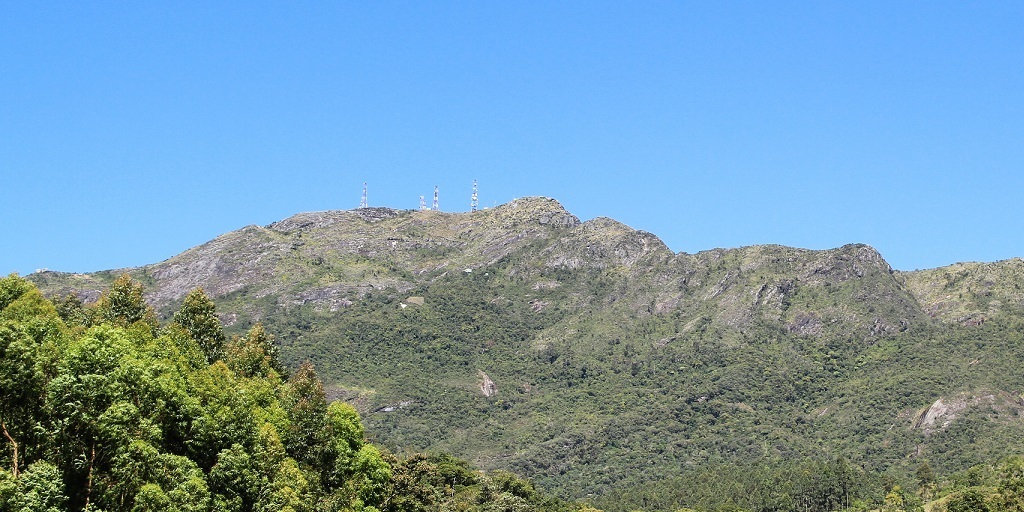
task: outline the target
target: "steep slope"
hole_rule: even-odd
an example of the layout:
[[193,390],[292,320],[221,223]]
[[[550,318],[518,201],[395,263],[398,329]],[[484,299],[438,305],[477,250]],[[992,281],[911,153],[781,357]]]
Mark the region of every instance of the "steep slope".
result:
[[993,263],[960,263],[941,268],[903,273],[908,288],[918,299],[925,313],[947,323],[978,324],[1004,311],[1019,314],[1024,308],[1024,259],[1015,258]]
[[[211,296],[219,298],[240,293],[255,298],[278,297],[280,305],[313,302],[330,308],[358,297],[373,289],[407,290],[448,270],[470,268],[492,262],[540,238],[550,238],[580,224],[579,219],[565,211],[556,201],[543,198],[528,198],[471,214],[454,214],[431,211],[405,211],[382,208],[303,213],[264,227],[249,226],[222,236],[165,261],[137,269],[125,269],[148,286],[147,299],[159,309],[172,305],[195,287],[204,287]],[[55,292],[82,291],[86,297],[97,296],[119,270],[87,275],[71,275],[46,271],[33,276],[34,281]]]
[[849,245],[834,250],[814,251],[775,246],[760,246],[702,252],[692,256],[680,255],[676,262],[679,277],[673,293],[660,297],[655,310],[668,311],[682,307],[695,308],[703,307],[720,324],[735,327],[747,326],[756,321],[779,322],[789,332],[810,335],[843,332],[874,336],[895,333],[922,319],[914,299],[895,277],[892,270],[877,251],[865,245]]
[[[217,301],[223,318],[235,333],[260,320],[278,336],[283,359],[293,366],[311,359],[334,395],[356,405],[379,440],[396,450],[444,449],[470,458],[483,466],[516,469],[567,496],[583,497],[682,472],[705,463],[839,455],[873,469],[908,468],[926,456],[939,470],[959,468],[980,454],[1022,439],[1019,412],[1008,398],[1024,392],[1024,379],[1012,368],[1024,363],[1020,340],[1021,260],[908,273],[894,272],[876,250],[861,244],[818,252],[771,245],[674,254],[657,237],[602,217],[582,223],[552,199],[527,197],[489,210],[460,214],[378,208],[300,214],[265,227],[247,226],[163,262],[128,271],[147,286],[149,298],[167,315],[191,288],[202,285]],[[46,272],[30,277],[50,294],[77,290],[94,299],[116,271],[83,276]],[[964,405],[948,423],[920,419],[939,401]],[[963,321],[984,314],[985,322]]]

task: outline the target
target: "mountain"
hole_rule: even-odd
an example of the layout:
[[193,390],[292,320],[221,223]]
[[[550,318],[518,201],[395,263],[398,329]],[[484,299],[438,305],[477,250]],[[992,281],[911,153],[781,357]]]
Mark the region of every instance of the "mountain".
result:
[[312,360],[332,396],[356,405],[377,440],[399,453],[423,449],[451,451],[484,467],[510,469],[532,477],[544,487],[571,498],[608,496],[714,464],[841,457],[867,470],[906,475],[925,460],[939,471],[954,471],[997,456],[1024,439],[1024,373],[1024,262],[1018,259],[910,272],[895,272],[872,247],[857,244],[821,251],[769,245],[676,254],[654,235],[603,217],[582,222],[551,198],[524,198],[487,210],[463,214],[374,208],[301,214],[263,227],[250,225],[154,265],[91,274],[37,273],[28,277],[49,295],[75,294],[94,300],[119,273],[127,272],[146,286],[148,300],[167,317],[191,289],[202,286],[215,301],[228,331],[239,334],[258,321],[277,336],[282,358],[291,368]]

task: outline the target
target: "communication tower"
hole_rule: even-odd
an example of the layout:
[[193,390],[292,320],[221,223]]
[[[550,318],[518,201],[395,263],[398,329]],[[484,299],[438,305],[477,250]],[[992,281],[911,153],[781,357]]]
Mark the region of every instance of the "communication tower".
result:
[[478,195],[477,180],[473,180],[473,186],[471,200],[471,211],[473,212],[477,211],[478,203]]
[[427,209],[425,201],[425,197],[423,195],[419,195],[419,208],[421,211]]
[[435,211],[439,211],[439,207],[438,194],[439,196],[438,186],[435,186],[433,199],[432,210]]
[[364,181],[364,183],[361,200],[359,208],[366,208],[368,207],[367,196],[367,185]]

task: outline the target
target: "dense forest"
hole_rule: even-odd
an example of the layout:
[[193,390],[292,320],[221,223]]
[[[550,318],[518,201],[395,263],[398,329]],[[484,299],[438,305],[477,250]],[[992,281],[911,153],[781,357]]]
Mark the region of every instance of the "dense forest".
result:
[[311,363],[283,369],[272,336],[258,324],[243,335],[226,338],[209,297],[199,288],[188,295],[170,320],[162,324],[143,298],[141,285],[123,275],[95,303],[84,305],[75,295],[46,300],[33,284],[14,275],[0,280],[0,425],[7,454],[0,463],[0,511],[146,511],[576,511],[587,507],[557,500],[537,491],[531,483],[508,472],[477,472],[465,462],[442,453],[394,455],[368,441],[358,412],[342,401],[329,402]]

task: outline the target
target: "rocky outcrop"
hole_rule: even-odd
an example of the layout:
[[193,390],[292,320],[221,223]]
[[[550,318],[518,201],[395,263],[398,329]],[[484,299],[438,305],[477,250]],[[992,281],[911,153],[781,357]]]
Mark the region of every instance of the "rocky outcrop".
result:
[[993,393],[983,392],[981,393],[963,393],[948,397],[940,397],[930,406],[919,414],[914,424],[914,428],[921,430],[926,436],[947,428],[964,415],[973,410],[987,410],[990,415],[1017,418],[1024,416],[1024,406],[1020,399],[1003,392]]
[[633,267],[646,263],[649,257],[668,259],[673,255],[668,247],[659,239],[651,233],[635,230],[612,219],[601,217],[583,223],[566,233],[545,249],[546,265],[550,267],[561,267],[573,270],[584,268]]
[[482,370],[478,370],[479,386],[480,391],[484,397],[491,397],[497,395],[498,389],[493,380],[484,372]]

